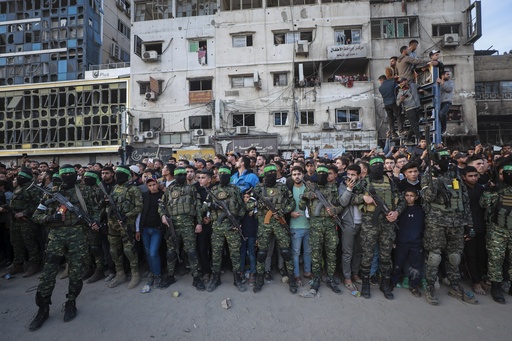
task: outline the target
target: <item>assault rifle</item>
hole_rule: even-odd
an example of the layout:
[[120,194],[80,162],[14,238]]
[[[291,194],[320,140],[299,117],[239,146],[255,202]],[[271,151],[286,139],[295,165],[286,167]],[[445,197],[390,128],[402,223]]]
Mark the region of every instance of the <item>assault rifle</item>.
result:
[[44,187],[35,185],[33,182],[28,188],[32,187],[32,186],[50,196],[52,198],[45,202],[45,205],[49,204],[56,201],[65,207],[69,211],[73,213],[77,216],[78,220],[74,224],[81,220],[85,221],[88,225],[92,225],[97,222],[90,217],[87,213],[83,211],[83,209],[76,205],[73,205],[65,196],[58,192],[52,192]]
[[264,222],[265,224],[269,224],[270,222],[271,217],[275,214],[277,214],[279,223],[283,226],[289,235],[293,235],[292,234],[291,230],[284,217],[280,216],[277,209],[275,207],[272,202],[263,196],[254,191],[253,192],[256,197],[258,201],[259,199],[263,204],[269,210],[267,214],[265,215]]
[[[376,192],[376,190],[372,187],[370,182],[370,188],[367,189],[368,194],[370,195],[376,204],[377,208],[372,218],[372,222],[375,224],[376,223],[378,218],[378,214],[381,212],[386,216],[392,211],[382,198],[380,198]],[[396,228],[399,228],[395,220],[394,224]]]
[[164,213],[163,217],[164,216],[167,223],[166,234],[166,239],[167,237],[167,233],[169,233],[174,246],[177,257],[179,263],[183,262],[182,261],[180,257],[180,252],[178,240],[172,220],[166,213],[167,212],[165,204],[162,199],[158,199],[158,204],[160,208]]
[[[10,214],[13,219],[18,219],[15,217],[16,213],[10,206],[6,204],[7,205],[1,205],[0,207]],[[37,224],[31,219],[27,217],[23,216],[21,219],[25,221],[31,225],[35,227],[37,227]]]
[[[306,182],[305,181],[305,186],[311,191],[312,191],[320,202],[320,205],[317,206],[315,210],[315,215],[319,214],[320,212],[321,207],[330,208],[335,208],[335,206],[328,201],[322,193],[319,188],[315,188]],[[337,215],[332,216],[338,226],[340,227],[342,226],[342,222],[341,218]]]
[[109,205],[112,211],[113,212],[125,233],[129,241],[133,241],[133,236],[131,232],[130,234],[130,230],[126,225],[123,220],[123,217],[120,212],[118,208],[110,194],[107,191],[103,184],[104,183],[99,182],[98,186],[107,198],[108,200]]
[[223,212],[218,218],[216,222],[220,224],[225,217],[227,216],[231,224],[233,229],[236,229],[244,241],[248,239],[243,235],[243,234],[240,223],[238,221],[229,209],[228,205],[222,200],[221,200],[215,195],[211,189],[205,186],[206,187],[203,187],[206,191],[211,197],[215,204],[222,208]]

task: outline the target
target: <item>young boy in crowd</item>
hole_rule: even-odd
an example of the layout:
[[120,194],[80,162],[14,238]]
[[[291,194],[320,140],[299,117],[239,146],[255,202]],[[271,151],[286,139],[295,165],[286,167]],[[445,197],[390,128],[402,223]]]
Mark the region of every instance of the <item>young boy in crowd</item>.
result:
[[249,263],[250,267],[249,272],[249,285],[254,287],[256,270],[256,243],[258,226],[257,213],[257,206],[255,198],[251,197],[251,192],[250,189],[243,192],[243,199],[247,210],[245,215],[242,220],[242,234],[246,237],[246,241],[242,240],[240,261],[241,260],[240,268],[242,272],[241,276],[245,276],[246,255],[249,254]]
[[424,225],[424,213],[420,204],[416,203],[418,196],[417,190],[413,188],[409,188],[405,190],[406,208],[400,216],[398,220],[398,225],[395,242],[396,246],[395,255],[395,262],[391,278],[394,287],[399,282],[402,272],[402,268],[407,262],[410,266],[409,271],[409,289],[415,297],[422,297],[418,289],[422,267],[424,262],[423,255],[423,248],[422,244]]

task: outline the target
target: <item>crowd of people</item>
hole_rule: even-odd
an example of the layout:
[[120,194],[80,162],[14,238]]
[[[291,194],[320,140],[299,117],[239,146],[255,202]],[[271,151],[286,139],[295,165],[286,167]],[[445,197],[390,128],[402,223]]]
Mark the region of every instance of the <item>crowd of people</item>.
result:
[[[511,146],[503,145],[499,153],[484,149],[479,141],[466,151],[430,146],[423,137],[416,147],[387,148],[382,152],[370,151],[357,158],[348,153],[331,159],[328,155],[293,153],[289,161],[277,155],[261,155],[253,146],[243,155],[233,152],[218,154],[211,160],[177,160],[172,157],[166,162],[147,158],[134,165],[60,165],[25,159],[21,167],[0,165],[1,264],[6,267],[3,277],[21,273],[25,278],[42,272],[36,295],[38,311],[28,329],[39,329],[48,317],[52,294],[59,270],[62,278],[70,277],[64,311],[64,322],[76,317],[76,301],[85,280],[89,284],[104,280],[111,289],[127,282],[127,289],[137,288],[142,278],[147,278],[140,292],[148,293],[155,288],[165,289],[177,281],[176,277],[191,273],[193,286],[199,291],[213,292],[221,283],[223,271],[232,270],[234,287],[243,292],[248,284],[256,294],[278,274],[292,294],[309,285],[300,295],[315,298],[322,282],[335,293],[341,293],[341,284],[353,294],[371,298],[371,285],[377,285],[387,299],[393,299],[394,287],[407,287],[416,298],[423,295],[432,306],[440,303],[435,289],[447,284],[449,295],[469,303],[477,303],[476,295],[490,293],[495,302],[504,304],[503,283],[510,280],[510,252],[512,224],[512,165]],[[463,289],[461,282],[466,275],[473,291]]]

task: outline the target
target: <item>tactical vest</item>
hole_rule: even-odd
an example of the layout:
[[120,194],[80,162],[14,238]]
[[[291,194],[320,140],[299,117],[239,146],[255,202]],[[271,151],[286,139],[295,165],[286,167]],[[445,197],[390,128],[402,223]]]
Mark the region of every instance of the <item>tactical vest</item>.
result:
[[444,212],[464,212],[463,196],[462,187],[462,183],[457,179],[459,187],[458,189],[453,189],[453,180],[449,178],[443,177],[438,177],[438,192],[437,196],[435,200],[431,205],[431,206],[439,209]]
[[30,200],[28,190],[27,192],[28,185],[24,186],[20,186],[15,189],[14,188],[13,195],[9,204],[9,205],[15,212],[19,212],[22,211],[27,208],[27,201]]
[[112,191],[112,198],[116,205],[119,211],[122,215],[126,215],[129,212],[133,211],[135,208],[135,203],[132,199],[130,195],[128,194],[130,190],[131,186],[116,185]]
[[497,194],[499,195],[497,203],[494,210],[494,217],[493,222],[499,226],[499,227],[503,227],[512,228],[512,221],[509,217],[512,210],[512,193],[508,193],[506,194],[501,191]]
[[[335,204],[338,200],[338,193],[337,189],[335,185],[327,185],[324,187],[319,187],[321,186],[316,187],[323,195],[328,202],[334,206],[336,206]],[[319,200],[313,200],[312,205],[309,211],[314,213],[312,215],[316,217],[330,217],[330,216],[326,209]]]
[[169,195],[168,204],[167,202],[169,213],[170,211],[171,216],[184,215],[196,216],[196,202],[197,198],[194,195],[193,187],[189,185],[175,185],[168,186]]
[[[373,182],[369,181],[367,184],[367,190],[372,188],[376,191],[377,196],[383,200],[389,208],[390,210],[394,210],[398,200],[398,198],[394,198],[393,185],[389,179],[385,176],[382,182]],[[362,209],[363,212],[370,212],[370,213],[375,211],[377,207],[373,204],[368,204],[364,203]]]
[[277,184],[273,187],[268,187],[265,185],[262,186],[262,193],[261,195],[271,202],[277,210],[281,209],[281,208],[283,201],[283,197],[282,186],[286,186],[280,183],[275,183]]
[[[230,212],[236,216],[239,214],[236,201],[236,195],[238,192],[234,189],[238,188],[234,185],[223,186],[225,187],[217,186],[213,186],[212,191],[218,199],[226,203]],[[223,212],[222,210],[214,210],[211,212],[213,220],[217,220],[218,218]]]

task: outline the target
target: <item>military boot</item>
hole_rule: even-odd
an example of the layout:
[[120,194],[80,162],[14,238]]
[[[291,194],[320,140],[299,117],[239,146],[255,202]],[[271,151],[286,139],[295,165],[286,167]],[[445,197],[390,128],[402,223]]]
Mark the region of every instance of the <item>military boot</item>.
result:
[[333,277],[329,276],[327,280],[327,286],[332,289],[333,292],[337,294],[340,294],[341,292],[340,288],[337,286]]
[[94,268],[92,267],[91,267],[86,270],[85,271],[82,277],[82,281],[84,281],[90,278],[95,272]]
[[197,276],[193,278],[193,282],[192,285],[199,291],[204,291],[206,288],[203,282],[199,276]]
[[140,276],[138,271],[132,271],[132,276],[130,281],[128,285],[128,289],[132,289],[136,287],[140,282]]
[[371,297],[370,290],[370,276],[368,275],[363,275],[362,278],[362,283],[361,294],[364,298],[368,298],[367,299]]
[[320,277],[315,276],[310,283],[311,283],[310,288],[310,290],[315,290],[317,293],[320,287],[320,283],[321,281]]
[[117,287],[119,285],[125,282],[126,282],[126,276],[124,272],[118,271],[116,274],[116,275],[113,280],[109,283],[108,287],[111,288]]
[[41,270],[41,266],[38,264],[31,264],[28,268],[26,272],[25,273],[21,276],[25,278],[30,277],[36,274]]
[[246,287],[243,285],[241,275],[239,272],[235,272],[234,275],[234,284],[240,292],[244,292],[246,291]]
[[36,304],[39,308],[37,313],[33,320],[31,322],[29,326],[29,330],[32,331],[39,329],[48,318],[49,316],[49,310],[50,300],[49,298],[43,299],[40,294],[40,292],[36,293]]
[[394,296],[392,292],[392,289],[390,285],[390,277],[388,276],[383,276],[381,280],[380,288],[378,289],[383,292],[386,299],[390,300],[394,298]]
[[507,302],[506,301],[504,297],[502,289],[501,282],[491,282],[491,295],[494,301],[500,304],[504,304]]
[[256,276],[256,281],[253,287],[253,292],[256,293],[260,292],[264,283],[264,275],[262,274],[257,273]]
[[20,273],[24,271],[23,266],[23,264],[17,264],[13,263],[8,267],[6,268],[4,274],[3,272],[2,277],[5,277],[6,274],[8,274],[12,275]]
[[76,316],[77,311],[76,306],[76,300],[69,300],[67,301],[66,301],[63,307],[64,315],[63,319],[65,323],[66,322],[72,321]]
[[217,273],[213,273],[211,281],[207,289],[208,292],[213,292],[221,283],[220,277],[220,273],[216,272]]
[[295,277],[290,276],[289,279],[289,290],[292,294],[296,294],[298,289],[298,284],[296,279],[295,278]]
[[88,284],[94,283],[104,278],[105,276],[103,269],[96,268],[95,272],[94,273],[87,281]]
[[176,282],[174,275],[170,274],[168,274],[165,278],[161,280],[159,287],[160,289],[164,289],[168,288],[168,287]]
[[428,303],[432,305],[438,305],[439,303],[439,301],[435,293],[435,289],[434,286],[429,284],[427,287],[426,294],[425,292],[425,297]]

